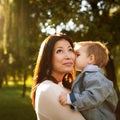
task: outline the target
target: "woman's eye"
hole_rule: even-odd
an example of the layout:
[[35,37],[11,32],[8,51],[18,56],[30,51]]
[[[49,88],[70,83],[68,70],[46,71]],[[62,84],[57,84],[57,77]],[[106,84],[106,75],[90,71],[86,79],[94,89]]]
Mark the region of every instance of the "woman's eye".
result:
[[73,52],[74,50],[71,48],[68,50]]
[[60,49],[55,52],[57,53],[62,53],[62,49],[61,51]]

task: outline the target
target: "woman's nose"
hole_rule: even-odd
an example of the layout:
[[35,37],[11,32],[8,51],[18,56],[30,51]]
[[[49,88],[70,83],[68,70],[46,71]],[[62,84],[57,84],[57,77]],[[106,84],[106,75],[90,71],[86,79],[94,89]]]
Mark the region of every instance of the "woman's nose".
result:
[[65,58],[70,58],[70,53],[66,52],[65,54]]

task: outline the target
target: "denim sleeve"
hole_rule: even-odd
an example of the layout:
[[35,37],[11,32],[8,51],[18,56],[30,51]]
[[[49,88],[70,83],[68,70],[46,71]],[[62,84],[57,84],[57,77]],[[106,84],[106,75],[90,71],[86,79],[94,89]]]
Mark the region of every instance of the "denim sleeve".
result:
[[74,95],[74,96],[72,95],[73,100],[70,101],[72,101],[72,105],[73,105],[75,109],[79,111],[86,110],[99,106],[100,104],[106,100],[109,95],[112,97],[108,99],[112,99],[114,98],[114,94],[112,94],[113,85],[112,82],[107,80],[103,75],[97,74],[91,74],[93,73],[89,74],[89,73],[87,74],[86,75],[83,80],[83,86],[79,86],[79,83],[77,87],[83,87],[84,89],[84,91],[78,92],[74,92],[74,89],[77,89],[75,88],[73,89]]

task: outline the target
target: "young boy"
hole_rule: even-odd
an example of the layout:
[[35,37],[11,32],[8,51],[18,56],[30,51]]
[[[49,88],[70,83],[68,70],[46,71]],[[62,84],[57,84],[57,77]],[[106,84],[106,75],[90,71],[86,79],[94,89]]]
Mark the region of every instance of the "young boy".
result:
[[59,100],[62,105],[70,104],[74,110],[79,111],[80,111],[85,118],[87,120],[115,120],[115,114],[114,114],[117,104],[118,100],[117,95],[113,87],[113,83],[105,77],[102,71],[102,68],[107,64],[108,60],[108,50],[106,46],[100,42],[96,41],[97,42],[90,41],[87,41],[83,42],[78,42],[77,47],[75,47],[76,55],[76,63],[75,67],[76,71],[80,71],[82,72],[78,75],[73,83],[72,87],[71,92],[70,94],[65,93],[61,93],[60,97],[59,95]]

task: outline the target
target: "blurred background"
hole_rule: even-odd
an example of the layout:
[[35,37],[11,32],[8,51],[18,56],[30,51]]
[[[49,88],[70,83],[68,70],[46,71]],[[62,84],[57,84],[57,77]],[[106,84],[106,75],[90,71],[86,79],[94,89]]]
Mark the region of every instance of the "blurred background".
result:
[[[39,49],[41,42],[50,34],[58,33],[62,32],[67,34],[72,38],[74,42],[81,41],[91,40],[95,41],[97,40],[105,43],[110,51],[109,61],[105,69],[105,73],[108,78],[113,81],[116,90],[118,94],[119,100],[120,100],[120,47],[120,0],[0,0],[0,120],[36,120],[35,112],[32,107],[30,98],[30,94],[32,79],[33,72]],[[118,104],[118,108],[116,112],[117,120],[120,120],[120,104]]]

